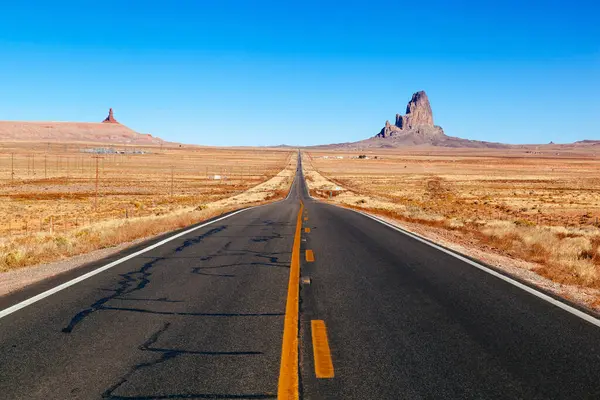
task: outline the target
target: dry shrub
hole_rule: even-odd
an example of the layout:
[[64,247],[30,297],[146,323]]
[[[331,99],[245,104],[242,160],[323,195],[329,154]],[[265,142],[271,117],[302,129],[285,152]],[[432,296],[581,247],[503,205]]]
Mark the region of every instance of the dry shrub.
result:
[[426,191],[431,199],[449,199],[453,197],[452,187],[451,184],[442,178],[437,176],[429,179],[425,182],[425,187]]
[[[189,226],[225,212],[239,208],[239,206],[230,206],[210,208],[204,205],[199,205],[194,207],[180,208],[170,213],[158,212],[154,215],[104,221],[86,227],[59,233],[42,233],[4,238],[0,242],[0,272],[22,267],[55,261],[76,255],[87,253],[94,250],[111,247],[138,239],[147,238],[159,234]],[[250,200],[242,206],[252,206],[283,198],[287,195],[288,190],[280,189],[275,189],[260,200]],[[281,181],[288,189],[291,180]],[[133,206],[137,208],[136,202],[132,202]]]
[[202,211],[180,212],[165,215],[158,217],[154,216],[134,218],[126,220],[103,222],[81,229],[61,234],[42,233],[31,236],[19,237],[0,245],[0,272],[46,262],[54,261],[98,249],[110,247],[126,242],[185,227],[219,214],[228,210],[204,210]]

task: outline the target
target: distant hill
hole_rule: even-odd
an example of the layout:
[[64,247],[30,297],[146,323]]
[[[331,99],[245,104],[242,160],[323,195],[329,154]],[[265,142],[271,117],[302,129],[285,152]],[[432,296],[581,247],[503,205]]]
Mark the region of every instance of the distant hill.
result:
[[138,133],[115,120],[111,109],[108,116],[103,123],[71,122],[34,122],[12,121],[0,121],[0,141],[70,142],[113,143],[127,144],[146,145],[165,143],[162,139],[146,134]]

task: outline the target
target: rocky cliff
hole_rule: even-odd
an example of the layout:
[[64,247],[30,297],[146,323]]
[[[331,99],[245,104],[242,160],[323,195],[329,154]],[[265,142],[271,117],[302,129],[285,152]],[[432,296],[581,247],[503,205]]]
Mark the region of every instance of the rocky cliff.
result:
[[433,144],[445,136],[441,127],[434,125],[432,109],[429,100],[425,91],[420,91],[413,94],[411,100],[408,102],[405,115],[396,114],[396,120],[395,125],[391,125],[387,120],[384,127],[376,136],[376,138],[389,138],[397,144],[411,145],[428,144]]

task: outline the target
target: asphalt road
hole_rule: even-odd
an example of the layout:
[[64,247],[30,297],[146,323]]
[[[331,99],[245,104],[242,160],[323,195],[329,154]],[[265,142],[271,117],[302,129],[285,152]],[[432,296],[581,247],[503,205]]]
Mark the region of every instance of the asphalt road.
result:
[[[306,217],[301,245],[301,275],[312,280],[300,289],[300,398],[311,399],[600,399],[600,328],[477,268],[362,215],[309,199],[300,174],[287,200],[242,212],[195,230],[45,298],[0,319],[0,399],[131,399],[276,398],[292,248],[301,199]],[[324,320],[335,376],[327,379],[316,378],[310,327],[313,320]],[[147,246],[152,242],[0,299],[0,310]],[[306,262],[306,250],[313,250],[314,262]]]

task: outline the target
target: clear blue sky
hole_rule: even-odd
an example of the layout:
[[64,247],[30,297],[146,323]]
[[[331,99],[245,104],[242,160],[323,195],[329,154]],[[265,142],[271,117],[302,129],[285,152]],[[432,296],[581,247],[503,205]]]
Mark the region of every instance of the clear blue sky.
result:
[[568,142],[587,138],[600,139],[600,6],[594,1],[408,1],[246,1],[220,0],[176,1],[23,1],[3,2],[0,11],[0,120],[29,120],[101,121],[112,106],[117,119],[139,132],[155,134],[169,140],[210,145],[234,145],[319,144],[359,140],[375,134],[387,120],[404,111],[412,92],[426,90],[432,103],[435,121],[450,135],[474,139],[519,143]]

